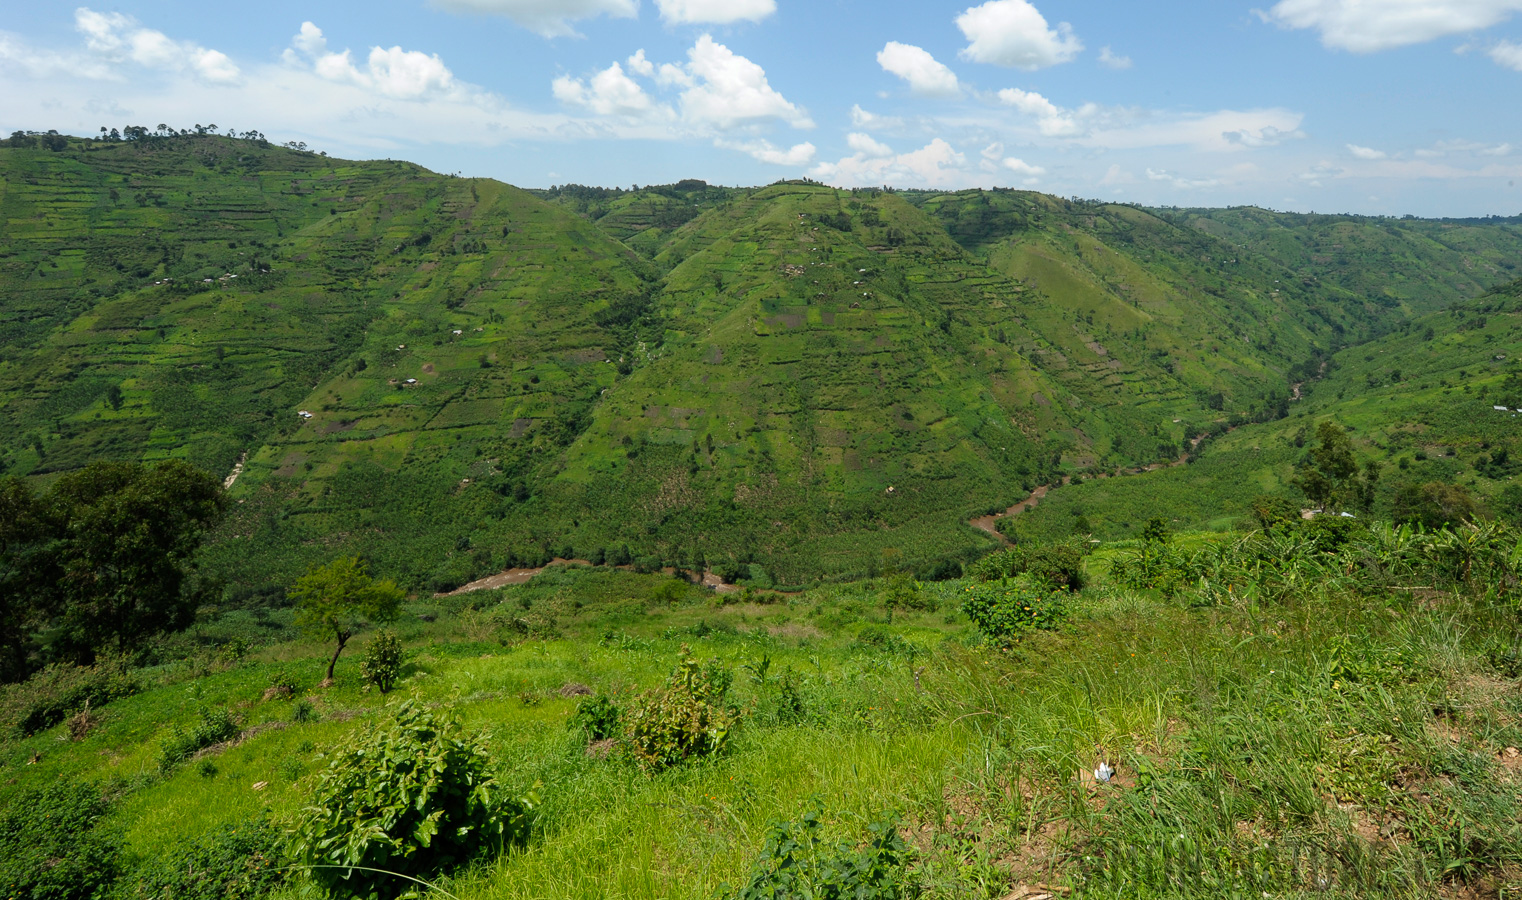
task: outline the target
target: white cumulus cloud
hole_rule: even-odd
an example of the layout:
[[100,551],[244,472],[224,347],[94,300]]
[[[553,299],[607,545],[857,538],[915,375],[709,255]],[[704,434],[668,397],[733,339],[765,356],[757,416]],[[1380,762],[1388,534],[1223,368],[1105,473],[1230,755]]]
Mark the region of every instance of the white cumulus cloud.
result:
[[855,186],[889,184],[941,187],[967,182],[968,175],[965,169],[966,157],[943,139],[936,138],[923,148],[908,153],[881,156],[861,150],[850,156],[833,163],[820,163],[810,171],[812,177],[842,185]]
[[1380,150],[1353,144],[1348,144],[1347,149],[1351,155],[1358,159],[1365,160],[1379,160],[1387,158],[1387,154]]
[[1046,170],[1041,167],[1030,164],[1018,158],[1010,157],[1002,160],[1001,165],[1006,169],[1020,175],[1029,176],[1039,176],[1045,174]]
[[1059,107],[1039,93],[1010,88],[999,91],[998,98],[1002,102],[1037,120],[1038,129],[1042,135],[1049,137],[1073,137],[1083,134],[1086,130],[1080,119],[1089,118],[1098,109],[1091,104],[1077,110],[1067,110]]
[[572,22],[604,15],[616,18],[636,18],[638,9],[638,0],[432,0],[435,5],[446,10],[459,13],[501,15],[528,29],[546,37],[577,36]]
[[1176,188],[1185,189],[1194,189],[1214,187],[1222,184],[1218,179],[1204,178],[1189,178],[1164,170],[1156,170],[1149,168],[1145,171],[1149,181],[1166,183]]
[[1516,71],[1522,72],[1522,45],[1508,41],[1503,40],[1494,45],[1488,52],[1492,60],[1498,64]]
[[204,81],[225,84],[236,82],[241,74],[239,68],[223,52],[203,47],[193,42],[173,40],[162,32],[141,26],[135,19],[120,13],[101,13],[82,6],[75,13],[75,27],[85,38],[86,47],[91,53],[111,63],[133,63],[148,68],[172,71],[190,71]]
[[780,120],[798,128],[811,128],[815,125],[805,112],[771,87],[763,67],[715,42],[710,35],[703,35],[689,51],[685,74],[693,84],[681,96],[682,116],[691,123],[724,129],[771,120]]
[[928,52],[917,46],[889,41],[876,57],[879,64],[883,69],[908,83],[912,92],[919,95],[944,97],[958,95],[961,90],[957,77],[948,67],[938,61]]
[[774,14],[777,8],[775,0],[654,0],[663,20],[673,24],[731,24],[742,21],[758,22]]
[[640,85],[627,75],[621,65],[615,61],[608,69],[596,73],[587,80],[566,76],[555,79],[552,84],[552,93],[564,104],[585,108],[598,115],[640,117],[655,114],[671,115],[669,108],[659,107]]
[[1486,29],[1507,19],[1512,13],[1522,10],[1522,0],[1281,0],[1262,16],[1267,20],[1291,28],[1317,30],[1326,46],[1361,53],[1373,52],[1430,41],[1442,37]]
[[886,145],[873,139],[870,135],[858,132],[849,134],[847,138],[847,144],[854,151],[870,158],[888,157],[894,155],[894,151]]
[[795,168],[807,165],[814,159],[818,149],[811,143],[804,142],[787,149],[777,148],[767,141],[761,140],[745,142],[736,142],[720,139],[715,141],[715,145],[723,149],[735,150],[746,153],[759,161],[770,164]]
[[653,77],[655,73],[655,67],[653,63],[647,59],[644,49],[640,49],[627,60],[629,70],[646,77]]
[[855,127],[865,129],[894,129],[902,127],[904,121],[897,117],[879,115],[866,110],[858,104],[852,106],[851,115],[851,121]]
[[1053,30],[1039,11],[1026,0],[990,0],[980,6],[969,8],[956,19],[957,25],[970,43],[961,53],[962,57],[971,61],[1032,70],[1044,68],[1071,61],[1083,50],[1083,44],[1073,33],[1069,23],[1061,23]]
[[299,32],[292,39],[292,46],[283,57],[288,64],[303,66],[303,57],[310,62],[312,71],[326,80],[354,85],[392,99],[414,100],[451,92],[457,86],[454,75],[437,55],[406,50],[399,46],[388,48],[372,47],[363,69],[354,63],[351,51],[331,52],[321,29],[311,22],[304,22]]
[[1106,46],[1101,49],[1099,57],[1100,63],[1110,68],[1118,70],[1123,70],[1132,68],[1133,62],[1130,57],[1114,53],[1111,47]]

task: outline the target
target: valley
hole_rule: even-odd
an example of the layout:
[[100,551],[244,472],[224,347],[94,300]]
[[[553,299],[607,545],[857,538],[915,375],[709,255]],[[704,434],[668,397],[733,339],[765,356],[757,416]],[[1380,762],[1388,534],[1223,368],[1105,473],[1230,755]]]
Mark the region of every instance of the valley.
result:
[[692,180],[628,190],[568,185],[529,190],[391,161],[348,162],[262,139],[142,130],[128,140],[63,138],[0,150],[0,675],[0,897],[71,900],[370,898],[931,898],[993,900],[1184,897],[1509,898],[1522,885],[1522,221],[1306,215],[1257,209],[1153,208],[1020,191],[841,189],[802,179],[737,189]]

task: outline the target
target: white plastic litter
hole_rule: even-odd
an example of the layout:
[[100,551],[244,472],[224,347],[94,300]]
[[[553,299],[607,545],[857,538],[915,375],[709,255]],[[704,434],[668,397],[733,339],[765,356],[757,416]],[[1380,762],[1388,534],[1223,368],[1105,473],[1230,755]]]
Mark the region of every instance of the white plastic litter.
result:
[[1114,771],[1112,767],[1106,763],[1101,763],[1094,771],[1095,780],[1101,783],[1108,783],[1114,775]]

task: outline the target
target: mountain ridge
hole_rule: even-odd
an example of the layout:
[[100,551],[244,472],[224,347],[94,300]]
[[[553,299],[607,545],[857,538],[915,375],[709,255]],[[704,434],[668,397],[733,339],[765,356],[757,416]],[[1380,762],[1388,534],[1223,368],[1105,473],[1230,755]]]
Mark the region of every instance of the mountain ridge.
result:
[[[715,566],[789,584],[972,557],[992,544],[965,520],[1011,503],[1064,472],[1168,461],[1212,422],[1271,420],[1288,413],[1290,386],[1344,347],[1401,328],[1419,304],[1360,296],[1346,276],[1296,270],[1293,256],[1248,253],[1175,214],[1012,191],[939,193],[838,189],[799,181],[743,190],[688,182],[636,191],[527,191],[490,181],[439,176],[404,163],[351,163],[245,140],[190,135],[141,143],[68,142],[61,151],[0,149],[0,404],[0,458],[11,472],[42,481],[94,459],[183,457],[223,477],[241,460],[233,513],[207,554],[211,568],[237,585],[267,584],[337,552],[360,552],[411,585],[445,588],[520,562],[600,553],[692,567]],[[1472,250],[1490,260],[1508,253],[1522,232],[1505,224],[1462,228]],[[1457,262],[1428,272],[1438,307],[1472,284]]]

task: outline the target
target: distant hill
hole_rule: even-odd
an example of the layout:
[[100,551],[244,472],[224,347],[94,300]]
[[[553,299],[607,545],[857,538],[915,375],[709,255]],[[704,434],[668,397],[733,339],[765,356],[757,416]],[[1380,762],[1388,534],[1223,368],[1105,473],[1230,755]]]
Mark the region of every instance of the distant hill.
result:
[[[339,161],[254,140],[188,135],[0,151],[0,460],[10,473],[43,481],[95,459],[184,458],[234,482],[235,511],[206,557],[239,591],[282,582],[310,562],[357,551],[415,587],[445,588],[500,568],[566,554],[715,568],[785,585],[977,554],[991,539],[963,524],[969,516],[1008,505],[1063,472],[1169,461],[1212,423],[1271,421],[1289,411],[1292,384],[1313,379],[1333,352],[1378,335],[1409,338],[1408,317],[1488,288],[1521,234],[1514,224],[1463,226],[1450,255],[1428,240],[1420,268],[1393,302],[1366,291],[1386,256],[1366,253],[1328,270],[1307,271],[1287,248],[1318,245],[1312,224],[1281,220],[1293,241],[1267,242],[1257,215],[1216,227],[1210,213],[1153,211],[1009,191],[944,194],[838,190],[806,182],[739,190],[692,182],[628,191],[570,186],[533,193],[487,180],[444,177],[404,163]],[[1414,240],[1440,226],[1402,222],[1399,231],[1361,224],[1380,248]]]
[[1515,518],[1522,510],[1501,495],[1510,487],[1514,498],[1522,471],[1522,279],[1405,323],[1388,335],[1329,357],[1321,374],[1301,386],[1305,398],[1292,404],[1292,416],[1272,423],[1249,424],[1209,442],[1197,463],[1135,477],[1095,481],[1050,492],[1040,509],[1021,520],[1021,534],[1048,539],[1072,532],[1080,516],[1085,527],[1106,538],[1130,537],[1154,514],[1172,518],[1180,528],[1226,528],[1248,515],[1251,501],[1258,494],[1296,495],[1288,481],[1317,420],[1329,419],[1351,429],[1358,453],[1383,465],[1376,512],[1388,513],[1392,497],[1404,484],[1434,482],[1463,485],[1499,513]]

